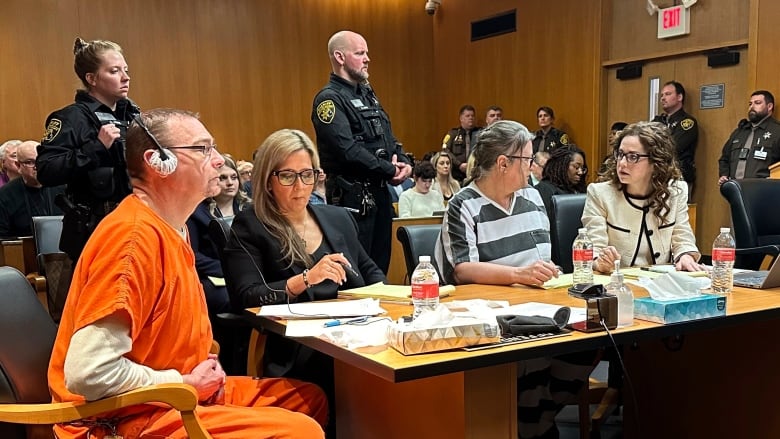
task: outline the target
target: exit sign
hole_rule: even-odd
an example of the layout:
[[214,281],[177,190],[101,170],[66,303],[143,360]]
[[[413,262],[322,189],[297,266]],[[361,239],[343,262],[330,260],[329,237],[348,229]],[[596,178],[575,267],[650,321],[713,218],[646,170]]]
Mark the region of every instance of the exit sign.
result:
[[673,37],[682,35],[686,35],[690,33],[690,15],[688,9],[681,5],[658,10],[658,39]]

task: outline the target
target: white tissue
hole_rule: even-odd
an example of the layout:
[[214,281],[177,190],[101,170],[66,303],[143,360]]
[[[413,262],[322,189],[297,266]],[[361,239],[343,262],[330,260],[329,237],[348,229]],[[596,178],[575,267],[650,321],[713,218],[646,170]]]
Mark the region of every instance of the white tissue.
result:
[[709,286],[709,278],[695,278],[682,273],[674,272],[670,272],[653,279],[640,277],[637,282],[648,291],[653,300],[666,301],[701,296],[700,290]]
[[421,313],[413,320],[412,325],[414,328],[419,329],[447,326],[451,323],[455,316],[453,314],[445,305],[440,303],[434,310],[427,309],[423,309]]

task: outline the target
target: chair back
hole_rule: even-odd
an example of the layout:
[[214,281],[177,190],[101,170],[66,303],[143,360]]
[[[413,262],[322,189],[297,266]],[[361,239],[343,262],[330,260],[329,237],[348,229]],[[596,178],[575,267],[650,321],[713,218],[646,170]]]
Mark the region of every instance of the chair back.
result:
[[[768,179],[755,179],[730,180],[722,184],[720,188],[721,193],[730,205],[733,233],[737,249],[741,249],[780,244],[780,223],[777,219],[780,215],[780,180]],[[764,254],[746,255],[738,255],[735,267],[757,269],[764,258]]]
[[550,218],[551,230],[551,245],[552,261],[559,265],[565,273],[573,273],[572,246],[577,234],[578,229],[582,227],[581,219],[587,194],[560,194],[552,196],[552,217]]
[[36,252],[38,263],[38,273],[45,277],[45,267],[42,260],[42,255],[47,254],[60,253],[59,244],[60,238],[62,231],[62,225],[63,216],[32,216],[33,234],[36,248]]
[[441,231],[441,225],[435,224],[431,225],[416,225],[402,226],[397,229],[396,235],[403,248],[407,271],[406,277],[411,280],[411,275],[418,263],[419,256],[424,255],[430,255],[432,263],[434,262],[433,256],[437,239]]
[[[57,331],[53,321],[38,299],[30,283],[22,273],[12,267],[2,266],[0,270],[0,335],[0,399],[0,403],[49,403],[51,398],[48,388],[47,369]],[[0,431],[5,439],[7,433],[15,428],[5,424],[0,424]]]

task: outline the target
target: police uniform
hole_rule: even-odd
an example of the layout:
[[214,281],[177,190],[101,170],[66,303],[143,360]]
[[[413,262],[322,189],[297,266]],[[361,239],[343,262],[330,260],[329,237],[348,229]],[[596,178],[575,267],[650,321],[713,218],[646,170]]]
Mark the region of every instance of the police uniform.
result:
[[[99,221],[112,210],[125,197],[132,192],[125,159],[124,140],[127,127],[133,116],[141,112],[129,98],[118,101],[115,112],[91,96],[85,91],[79,90],[76,94],[74,103],[49,115],[46,122],[46,131],[39,147],[36,164],[38,180],[45,186],[67,185],[66,197],[58,201],[64,212],[63,230],[59,248],[76,261],[84,245]],[[121,137],[110,148],[106,148],[98,138],[100,127],[111,122],[120,128]]]
[[411,163],[392,133],[389,119],[369,84],[354,84],[332,73],[329,82],[314,98],[311,118],[315,129],[321,166],[327,174],[326,191],[328,203],[348,208],[355,216],[358,223],[360,241],[366,251],[382,271],[386,273],[389,265],[393,210],[386,186],[388,181],[394,177],[397,169],[391,161],[393,154],[397,155],[397,162]]
[[452,162],[450,167],[453,178],[462,183],[467,174],[460,170],[460,165],[467,162],[470,154],[474,151],[477,144],[477,138],[482,128],[480,127],[474,127],[468,130],[461,127],[451,129],[448,133],[449,139],[445,144],[448,151],[449,151]]
[[565,132],[554,127],[549,130],[546,135],[543,130],[537,130],[535,133],[535,137],[532,142],[534,153],[541,151],[546,151],[550,152],[554,149],[560,146],[569,144],[570,140]]
[[736,130],[731,135],[724,145],[719,162],[719,176],[727,176],[734,179],[737,167],[741,160],[746,160],[744,178],[765,178],[769,176],[769,167],[780,160],[780,123],[771,116],[766,118],[756,126],[751,145],[745,145],[753,126],[748,120],[744,119],[740,121]]
[[691,186],[695,181],[696,177],[695,158],[698,136],[698,123],[696,119],[681,108],[681,109],[671,115],[662,114],[655,117],[652,121],[662,123],[668,127],[674,140],[676,147],[676,156],[682,172],[683,179]]

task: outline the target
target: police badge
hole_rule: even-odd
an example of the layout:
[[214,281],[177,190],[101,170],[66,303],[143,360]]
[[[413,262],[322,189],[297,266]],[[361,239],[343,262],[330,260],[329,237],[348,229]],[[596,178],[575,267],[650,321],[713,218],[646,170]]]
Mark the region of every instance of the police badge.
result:
[[685,130],[688,130],[694,126],[694,120],[690,118],[686,118],[680,122],[680,126]]
[[55,118],[51,119],[45,131],[44,138],[43,136],[42,142],[52,141],[59,133],[61,129],[61,121]]
[[316,112],[318,117],[320,121],[326,124],[330,124],[334,118],[336,109],[334,104],[332,100],[326,100],[317,105]]

